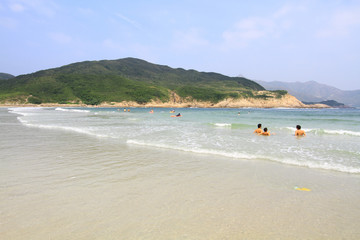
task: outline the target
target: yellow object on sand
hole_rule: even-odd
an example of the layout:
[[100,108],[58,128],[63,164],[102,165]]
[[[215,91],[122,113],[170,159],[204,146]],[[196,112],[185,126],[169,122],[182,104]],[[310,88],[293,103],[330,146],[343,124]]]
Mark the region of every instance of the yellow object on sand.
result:
[[295,187],[295,190],[302,191],[311,191],[311,189],[305,188],[303,188]]

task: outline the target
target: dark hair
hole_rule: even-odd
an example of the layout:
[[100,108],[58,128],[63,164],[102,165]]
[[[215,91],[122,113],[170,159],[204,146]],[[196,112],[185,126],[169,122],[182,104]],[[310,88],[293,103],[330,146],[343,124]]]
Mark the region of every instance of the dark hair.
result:
[[268,132],[266,131],[268,130],[265,126],[264,131],[264,132]]
[[262,124],[258,124],[258,128],[261,128]]
[[300,127],[302,126],[298,125],[295,127],[299,130],[302,128]]

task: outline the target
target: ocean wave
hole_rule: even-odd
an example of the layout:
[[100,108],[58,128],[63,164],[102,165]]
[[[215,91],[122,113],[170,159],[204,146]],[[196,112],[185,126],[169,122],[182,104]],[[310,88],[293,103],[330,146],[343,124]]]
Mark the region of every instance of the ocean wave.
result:
[[88,113],[91,111],[87,110],[76,109],[64,108],[58,107],[54,109],[57,111],[72,112],[79,112],[84,113]]
[[56,125],[51,125],[37,124],[29,123],[28,121],[21,119],[23,118],[18,117],[18,120],[24,125],[28,127],[38,128],[42,129],[55,130],[59,130],[63,131],[74,132],[88,135],[101,138],[112,138],[112,137],[107,135],[101,134],[95,132],[90,129],[81,128],[64,126]]
[[[313,133],[319,135],[325,134],[334,135],[345,135],[356,136],[360,136],[360,132],[345,130],[337,129],[339,130],[321,129],[302,129],[307,133]],[[296,128],[290,127],[286,127],[286,129],[296,132]]]
[[356,174],[360,173],[360,169],[352,167],[339,164],[325,162],[321,163],[317,163],[308,161],[304,162],[300,162],[296,160],[287,159],[287,160],[276,161],[283,163],[296,166],[307,167],[313,169],[329,170],[334,171],[342,172],[347,173],[352,173]]
[[210,125],[213,125],[217,127],[230,127],[233,125],[229,123],[213,123]]
[[342,172],[346,173],[359,174],[360,172],[360,168],[352,167],[339,164],[326,162],[322,162],[318,163],[309,161],[301,161],[293,159],[285,159],[275,158],[267,156],[261,155],[249,154],[237,152],[233,152],[218,150],[211,149],[191,148],[182,147],[176,146],[172,146],[167,144],[159,143],[148,142],[136,140],[127,140],[126,144],[131,144],[158,148],[162,148],[181,151],[201,154],[205,154],[221,156],[231,158],[249,160],[255,160],[253,159],[275,162],[290,165],[309,168],[313,169],[328,170]]
[[216,155],[221,156],[233,158],[246,159],[267,158],[264,156],[259,156],[251,155],[243,153],[235,152],[231,152],[218,150],[208,149],[194,148],[190,148],[175,146],[170,145],[161,143],[151,143],[142,141],[134,140],[127,140],[126,142],[127,144],[131,144],[145,146],[160,148],[162,148],[176,150],[187,152],[191,152],[195,153],[204,154]]
[[209,123],[209,125],[220,128],[230,128],[234,129],[241,128],[245,128],[252,127],[252,125],[243,124],[237,123]]
[[35,115],[34,110],[39,110],[43,109],[39,107],[34,108],[36,107],[25,107],[27,108],[23,107],[25,108],[8,108],[9,113],[20,114],[18,115],[27,116],[31,116]]
[[323,130],[325,134],[326,133],[329,134],[344,135],[359,136],[360,136],[360,132],[356,132],[347,130]]
[[305,128],[305,132],[311,132],[315,134],[322,135],[322,134],[335,135],[343,135],[356,136],[360,136],[360,132],[351,131],[347,130],[338,130],[320,129],[310,129],[306,130]]

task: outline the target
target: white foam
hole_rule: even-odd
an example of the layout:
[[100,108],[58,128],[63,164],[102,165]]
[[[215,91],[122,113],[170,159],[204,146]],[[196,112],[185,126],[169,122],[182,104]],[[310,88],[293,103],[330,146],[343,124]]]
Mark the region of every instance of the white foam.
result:
[[360,136],[360,132],[357,132],[345,130],[324,130],[324,132],[328,134],[343,135],[359,136]]
[[24,125],[28,127],[38,128],[52,130],[59,130],[66,131],[75,132],[79,133],[93,136],[103,138],[112,138],[112,137],[107,135],[96,133],[95,131],[91,131],[91,129],[80,128],[74,127],[63,126],[55,125],[34,124],[29,123],[29,122],[18,117],[18,120]]
[[314,169],[319,169],[336,171],[348,173],[360,173],[360,169],[358,168],[350,167],[338,164],[330,163],[326,162],[320,163],[310,162],[308,161],[304,162],[300,162],[296,160],[286,159],[288,160],[279,161],[279,162],[297,166],[306,167]]
[[255,159],[276,162],[285,164],[316,169],[329,170],[342,172],[349,173],[353,173],[357,174],[360,173],[360,168],[356,168],[333,163],[324,162],[318,163],[308,161],[304,162],[300,162],[299,160],[291,159],[278,159],[272,158],[268,156],[246,154],[238,152],[229,152],[210,149],[193,148],[189,148],[174,146],[169,145],[160,143],[151,143],[142,141],[134,140],[127,140],[127,144],[132,144],[137,145],[146,146],[169,149],[202,154],[216,155],[226,157],[238,159],[242,159],[251,160]]
[[213,125],[217,126],[218,127],[231,127],[231,124],[227,123],[214,123]]
[[41,110],[42,108],[27,107],[25,108],[21,107],[23,108],[10,108],[8,109],[10,113],[14,113],[17,114],[24,116],[31,116],[35,115],[34,110]]
[[151,143],[142,141],[134,140],[127,140],[127,144],[132,144],[145,146],[149,146],[153,147],[170,149],[174,150],[178,150],[186,152],[190,152],[202,154],[207,154],[216,155],[233,158],[244,159],[248,159],[267,158],[264,156],[258,156],[252,155],[236,152],[231,152],[216,150],[210,149],[192,148],[188,148],[176,146],[166,145],[168,144],[156,143]]
[[[321,129],[312,129],[308,128],[310,129],[302,129],[307,133],[312,132],[316,134],[323,134],[340,135],[347,135],[356,136],[360,136],[360,132],[351,131],[347,130],[343,130],[339,129],[340,130]],[[285,128],[292,131],[296,131],[296,128],[291,127],[287,127]]]
[[18,121],[23,124],[25,125],[29,122],[25,120],[20,117],[17,117]]
[[71,112],[76,112],[87,113],[91,112],[88,110],[74,109],[64,108],[59,107],[55,108],[56,111],[60,111]]

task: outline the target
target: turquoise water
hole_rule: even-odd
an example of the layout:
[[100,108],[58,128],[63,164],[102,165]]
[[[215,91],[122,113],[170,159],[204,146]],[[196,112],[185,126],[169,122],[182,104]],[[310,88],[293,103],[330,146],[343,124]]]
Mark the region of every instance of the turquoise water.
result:
[[[10,108],[9,112],[16,115],[19,122],[26,127],[37,129],[45,129],[52,131],[82,134],[105,140],[119,146],[136,146],[144,148],[169,149],[197,154],[226,157],[230,160],[240,161],[243,159],[257,161],[270,161],[302,167],[314,168],[329,171],[339,171],[354,174],[360,174],[360,109],[211,109],[175,109],[175,113],[181,113],[182,117],[177,118],[171,117],[170,109],[155,108],[153,113],[149,113],[150,109],[146,108],[131,108],[129,112],[125,112],[121,109],[113,108]],[[253,132],[259,122],[263,127],[267,127],[272,134],[268,137],[255,135]],[[298,138],[294,136],[295,127],[299,123],[306,132],[307,136]]]

